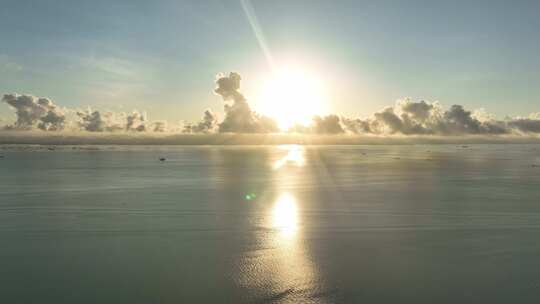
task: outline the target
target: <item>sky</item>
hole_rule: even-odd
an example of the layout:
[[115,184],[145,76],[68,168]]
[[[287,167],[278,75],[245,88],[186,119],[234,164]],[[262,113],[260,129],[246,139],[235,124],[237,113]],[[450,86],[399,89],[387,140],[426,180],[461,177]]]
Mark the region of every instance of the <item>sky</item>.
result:
[[[312,1],[251,0],[250,4],[265,42],[275,64],[307,71],[321,80],[331,112],[354,117],[365,117],[405,97],[420,100],[438,101],[445,105],[460,104],[470,109],[484,108],[499,117],[525,115],[540,111],[540,40],[538,36],[540,1]],[[223,111],[223,100],[213,92],[217,72],[238,71],[242,76],[242,92],[250,102],[255,99],[270,71],[268,60],[239,0],[171,1],[54,1],[0,0],[0,92],[28,94],[47,97],[68,108],[93,108],[116,111],[145,110],[152,119],[196,121],[208,107],[217,112]],[[0,116],[5,120],[14,119],[14,113],[3,103],[0,107]]]

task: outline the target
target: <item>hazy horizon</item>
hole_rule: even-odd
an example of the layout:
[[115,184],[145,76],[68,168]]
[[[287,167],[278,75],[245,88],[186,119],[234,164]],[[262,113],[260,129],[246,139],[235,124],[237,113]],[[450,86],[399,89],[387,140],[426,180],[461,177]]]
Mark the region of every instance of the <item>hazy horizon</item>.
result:
[[117,133],[67,132],[56,132],[52,134],[39,131],[0,131],[0,145],[104,145],[249,145],[286,145],[290,144],[307,145],[406,145],[453,144],[457,145],[466,144],[540,144],[540,135],[522,135],[518,136],[508,135],[488,135],[446,136],[424,135],[409,136],[399,135],[382,136],[374,135],[363,135],[285,134],[236,134],[232,133],[214,134],[161,134],[151,133],[147,134]]

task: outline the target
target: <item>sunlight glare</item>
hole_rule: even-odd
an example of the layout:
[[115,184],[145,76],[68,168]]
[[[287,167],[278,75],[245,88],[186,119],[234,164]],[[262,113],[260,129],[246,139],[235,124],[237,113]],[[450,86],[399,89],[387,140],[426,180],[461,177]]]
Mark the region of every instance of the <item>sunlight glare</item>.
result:
[[290,237],[294,235],[297,229],[298,216],[297,211],[296,201],[292,195],[286,193],[280,196],[273,208],[272,215],[272,226],[280,231],[281,234],[285,237]]
[[286,130],[297,124],[306,125],[310,124],[313,116],[323,114],[327,112],[323,89],[323,83],[312,74],[292,69],[282,69],[275,73],[272,78],[266,81],[258,97],[256,109],[261,113],[275,119],[278,123],[278,127],[282,130]]
[[274,169],[278,169],[289,163],[298,166],[302,166],[305,164],[304,149],[301,145],[282,145],[278,148],[285,150],[287,150],[287,154],[282,158],[276,161],[273,166]]

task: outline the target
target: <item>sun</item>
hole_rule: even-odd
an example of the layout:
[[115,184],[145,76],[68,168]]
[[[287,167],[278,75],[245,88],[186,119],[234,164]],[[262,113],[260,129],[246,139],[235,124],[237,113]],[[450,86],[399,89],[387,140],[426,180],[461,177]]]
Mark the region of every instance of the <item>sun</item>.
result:
[[310,125],[313,116],[323,114],[327,111],[324,94],[324,87],[323,82],[312,74],[296,69],[281,69],[276,72],[265,82],[261,89],[256,102],[256,110],[262,114],[270,117],[276,120],[278,127],[282,130],[287,130],[295,124]]

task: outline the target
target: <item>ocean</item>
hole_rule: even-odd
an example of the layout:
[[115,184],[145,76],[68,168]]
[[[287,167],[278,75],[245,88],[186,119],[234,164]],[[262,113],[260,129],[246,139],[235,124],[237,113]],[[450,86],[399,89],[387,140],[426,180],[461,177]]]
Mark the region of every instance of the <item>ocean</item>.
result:
[[540,295],[540,145],[472,145],[235,146],[0,146],[0,303],[378,303],[537,303]]

